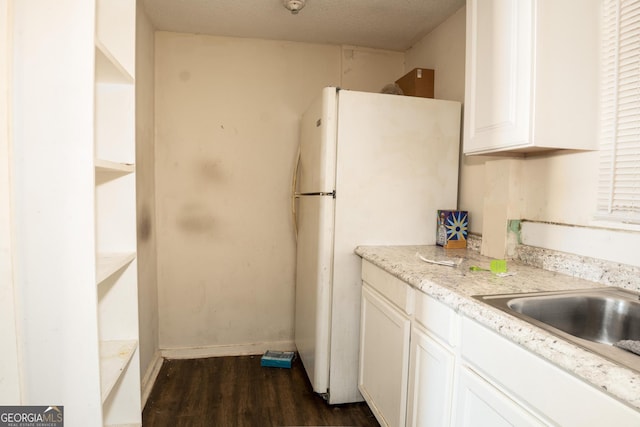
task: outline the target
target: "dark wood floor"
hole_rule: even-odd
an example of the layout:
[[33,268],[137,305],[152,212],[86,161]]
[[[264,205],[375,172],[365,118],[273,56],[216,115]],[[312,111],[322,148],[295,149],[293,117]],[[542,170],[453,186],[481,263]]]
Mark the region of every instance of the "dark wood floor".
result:
[[143,427],[180,426],[190,427],[205,426],[225,427],[290,426],[343,426],[380,427],[366,404],[361,403],[331,406],[313,392],[300,360],[296,358],[291,369],[260,367],[260,355],[254,356],[224,357],[184,360],[165,360],[143,412]]

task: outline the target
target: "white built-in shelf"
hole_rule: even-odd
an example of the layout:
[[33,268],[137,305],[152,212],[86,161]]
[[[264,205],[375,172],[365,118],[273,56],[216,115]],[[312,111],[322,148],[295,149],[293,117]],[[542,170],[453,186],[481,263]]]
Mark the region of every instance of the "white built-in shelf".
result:
[[131,173],[135,172],[135,165],[130,163],[121,163],[109,161],[108,160],[96,159],[95,162],[96,173],[115,173],[122,174]]
[[103,404],[107,398],[120,377],[129,363],[139,343],[135,340],[124,340],[122,341],[104,341],[100,342],[100,359],[101,381],[101,395]]
[[108,49],[107,47],[98,40],[96,40],[95,45],[96,81],[104,83],[133,83],[134,79],[131,75]]
[[97,261],[96,281],[98,285],[122,268],[134,260],[136,256],[136,252],[131,252],[129,253],[106,253],[98,254]]
[[100,362],[102,410],[102,425],[128,427],[141,426],[139,338],[138,324],[136,244],[135,107],[135,68],[136,2],[131,0],[88,0],[95,3],[94,62],[94,129],[93,136],[94,176],[94,204],[98,331],[100,346]]

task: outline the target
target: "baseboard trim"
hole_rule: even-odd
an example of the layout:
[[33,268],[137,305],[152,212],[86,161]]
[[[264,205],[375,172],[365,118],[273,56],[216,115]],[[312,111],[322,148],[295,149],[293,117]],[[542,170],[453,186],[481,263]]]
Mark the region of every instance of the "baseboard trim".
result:
[[210,357],[233,356],[263,354],[266,350],[287,351],[294,351],[296,348],[293,341],[280,341],[276,342],[257,343],[234,345],[222,345],[199,347],[191,347],[169,348],[161,349],[160,353],[163,358],[172,359],[190,359]]
[[147,400],[151,392],[159,373],[162,366],[164,360],[161,356],[160,351],[156,351],[150,364],[141,382],[141,391],[142,393],[141,398],[142,408],[144,408]]

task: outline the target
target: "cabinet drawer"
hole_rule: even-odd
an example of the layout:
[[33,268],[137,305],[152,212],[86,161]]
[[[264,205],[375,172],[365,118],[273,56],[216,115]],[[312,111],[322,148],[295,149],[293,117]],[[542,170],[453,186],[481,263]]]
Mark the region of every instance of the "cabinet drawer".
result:
[[[640,426],[640,413],[556,366],[470,319],[462,317],[461,354],[466,363],[485,377],[508,391],[508,395],[526,403],[533,409],[559,425],[592,426]],[[550,392],[556,397],[550,399]]]
[[433,334],[452,347],[456,346],[458,335],[458,317],[454,310],[444,304],[421,292],[416,292],[415,303],[415,312],[414,316],[415,320]]
[[363,259],[362,268],[362,280],[381,294],[395,305],[401,309],[407,314],[413,314],[414,308],[414,290],[411,286],[369,262]]

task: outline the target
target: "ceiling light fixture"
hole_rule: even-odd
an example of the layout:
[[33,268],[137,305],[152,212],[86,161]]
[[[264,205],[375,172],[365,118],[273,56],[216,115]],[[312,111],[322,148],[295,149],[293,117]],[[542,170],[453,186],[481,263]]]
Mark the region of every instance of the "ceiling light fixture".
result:
[[293,15],[298,14],[299,11],[305,6],[306,0],[283,0],[283,4],[285,8],[289,10]]

